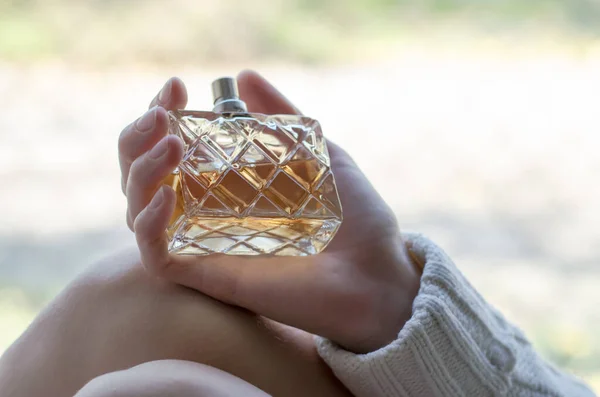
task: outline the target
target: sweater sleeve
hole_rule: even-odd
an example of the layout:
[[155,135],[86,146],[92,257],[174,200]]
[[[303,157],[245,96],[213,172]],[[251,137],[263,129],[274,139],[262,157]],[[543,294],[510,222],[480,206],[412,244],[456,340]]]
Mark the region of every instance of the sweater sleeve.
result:
[[394,342],[374,352],[362,355],[347,352],[327,339],[317,338],[317,350],[337,376],[356,397],[478,396],[536,396],[594,397],[594,393],[573,377],[560,371],[540,358],[519,329],[509,323],[478,294],[443,251],[427,239],[419,235],[406,235],[407,246],[416,259],[424,265],[419,292],[413,304],[413,314]]

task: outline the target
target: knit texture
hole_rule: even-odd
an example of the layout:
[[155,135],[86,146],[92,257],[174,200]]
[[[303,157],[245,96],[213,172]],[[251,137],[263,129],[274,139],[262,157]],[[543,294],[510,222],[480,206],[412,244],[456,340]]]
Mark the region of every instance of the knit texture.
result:
[[445,396],[459,397],[514,396],[593,397],[593,393],[575,378],[560,371],[539,357],[520,330],[508,322],[478,294],[443,251],[423,236],[411,234],[404,236],[411,251],[424,265],[419,292],[413,304],[413,314],[394,342],[377,351],[362,355],[352,353],[344,350],[329,340],[317,337],[317,346],[319,353],[349,390],[357,397],[402,396],[416,397]]

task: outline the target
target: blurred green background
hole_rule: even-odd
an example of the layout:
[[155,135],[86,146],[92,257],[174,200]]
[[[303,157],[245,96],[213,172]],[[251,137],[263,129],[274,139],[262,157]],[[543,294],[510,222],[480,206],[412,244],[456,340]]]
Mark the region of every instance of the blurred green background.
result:
[[600,232],[596,229],[600,218],[598,177],[600,170],[597,106],[600,97],[600,2],[596,0],[331,0],[218,1],[0,0],[0,184],[0,335],[0,353],[19,335],[38,312],[85,265],[134,241],[124,226],[124,201],[120,194],[115,142],[122,127],[138,116],[166,78],[178,74],[189,84],[192,107],[210,108],[208,85],[212,79],[250,66],[264,73],[306,112],[322,121],[327,135],[347,148],[393,208],[404,228],[425,232],[447,250],[483,294],[526,331],[538,349],[552,361],[589,381],[600,393]]
[[264,61],[318,64],[385,54],[389,44],[397,43],[423,32],[442,34],[468,31],[473,34],[488,36],[504,35],[518,37],[543,35],[547,41],[549,35],[558,40],[593,40],[599,32],[600,4],[595,0],[492,0],[483,2],[475,0],[342,0],[322,1],[312,0],[202,1],[176,0],[171,2],[151,1],[137,1],[3,0],[0,4],[0,56],[10,61],[35,61],[53,59],[94,66],[114,66],[122,63],[139,62],[154,65],[161,65],[202,62],[225,62],[254,60],[258,57]]

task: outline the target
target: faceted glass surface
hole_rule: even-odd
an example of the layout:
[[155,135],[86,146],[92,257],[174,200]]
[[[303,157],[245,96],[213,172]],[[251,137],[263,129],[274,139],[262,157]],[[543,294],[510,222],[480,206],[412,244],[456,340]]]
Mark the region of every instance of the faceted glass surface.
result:
[[182,162],[167,181],[177,193],[177,206],[168,228],[170,253],[200,255],[219,253],[238,255],[258,255],[263,254],[301,256],[315,254],[324,249],[336,233],[342,221],[342,211],[325,141],[318,122],[307,117],[288,115],[271,116],[245,113],[229,114],[192,111],[171,111],[169,133],[179,136],[184,143],[185,153]]

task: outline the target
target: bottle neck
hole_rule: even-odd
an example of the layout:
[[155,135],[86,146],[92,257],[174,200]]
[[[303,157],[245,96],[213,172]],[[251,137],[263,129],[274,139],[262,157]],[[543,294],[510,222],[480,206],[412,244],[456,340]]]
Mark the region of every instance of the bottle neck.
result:
[[228,113],[247,112],[247,106],[239,97],[239,93],[236,79],[231,77],[224,77],[216,80],[212,83],[212,88],[214,103],[213,111],[216,113]]
[[218,113],[235,113],[240,112],[247,113],[247,107],[245,102],[238,98],[221,98],[214,103],[213,112]]

